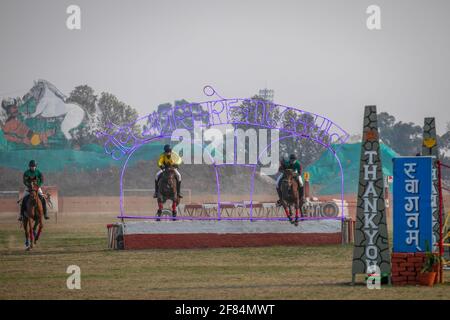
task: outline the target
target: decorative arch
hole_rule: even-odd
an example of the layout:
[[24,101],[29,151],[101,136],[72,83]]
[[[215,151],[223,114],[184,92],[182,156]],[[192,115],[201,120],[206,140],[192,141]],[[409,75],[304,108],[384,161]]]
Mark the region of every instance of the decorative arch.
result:
[[[238,98],[230,99],[223,98],[210,86],[205,86],[203,90],[204,94],[210,97],[215,95],[218,99],[195,103],[190,103],[151,113],[129,124],[122,126],[111,124],[106,131],[100,133],[98,137],[106,137],[103,150],[115,160],[123,161],[120,179],[120,213],[119,218],[124,219],[130,218],[153,219],[157,216],[127,216],[124,211],[123,179],[130,159],[141,146],[161,139],[170,138],[173,131],[177,129],[186,129],[191,130],[195,127],[208,128],[223,125],[231,125],[235,128],[239,125],[243,125],[268,129],[277,129],[285,135],[270,143],[263,151],[258,153],[257,163],[259,163],[261,155],[269,149],[273,144],[289,138],[305,138],[321,145],[333,154],[340,168],[341,186],[341,215],[340,219],[344,219],[344,179],[341,161],[337,155],[338,147],[347,141],[349,134],[328,118],[313,113],[263,100]],[[221,218],[220,211],[220,181],[218,167],[225,165],[230,165],[230,163],[216,164],[211,155],[208,154],[214,168],[216,179],[218,215],[214,220],[242,220],[244,219]],[[231,163],[231,165],[253,167],[250,195],[250,220],[281,220],[287,218],[252,218],[254,180],[257,164],[243,164]]]

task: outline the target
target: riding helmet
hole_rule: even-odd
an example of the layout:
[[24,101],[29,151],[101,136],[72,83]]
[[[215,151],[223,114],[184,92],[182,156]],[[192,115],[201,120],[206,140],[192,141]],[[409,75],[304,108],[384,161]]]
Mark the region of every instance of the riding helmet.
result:
[[289,158],[291,160],[296,160],[297,158],[295,154],[291,154]]
[[164,147],[164,152],[167,152],[165,153],[170,152],[172,151],[172,150],[170,146],[171,145],[166,144]]
[[29,167],[36,167],[37,166],[35,160],[31,160],[29,163]]

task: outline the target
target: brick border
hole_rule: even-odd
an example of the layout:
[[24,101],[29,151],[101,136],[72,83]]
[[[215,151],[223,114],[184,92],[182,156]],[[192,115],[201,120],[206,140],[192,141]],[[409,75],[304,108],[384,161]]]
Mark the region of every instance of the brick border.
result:
[[[417,252],[415,253],[392,253],[392,257],[391,261],[392,265],[392,283],[394,286],[407,285],[419,285],[419,277],[420,273],[425,261],[426,256],[424,252]],[[438,280],[438,275],[435,280],[436,284]]]
[[242,247],[253,247],[274,246],[278,245],[289,246],[337,244],[342,244],[342,237],[341,233],[261,233],[251,234],[247,233],[237,234],[196,233],[195,233],[189,233],[185,234],[134,234],[124,235],[124,249],[177,249],[200,248]]

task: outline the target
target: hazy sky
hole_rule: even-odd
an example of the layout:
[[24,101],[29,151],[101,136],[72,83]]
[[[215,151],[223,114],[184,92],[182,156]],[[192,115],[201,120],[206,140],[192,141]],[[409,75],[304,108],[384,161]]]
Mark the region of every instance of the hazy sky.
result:
[[[212,85],[223,97],[249,97],[265,86],[275,90],[275,102],[327,116],[350,133],[361,133],[364,104],[376,104],[379,111],[387,111],[403,121],[412,121],[422,126],[424,116],[437,116],[438,133],[442,132],[450,118],[449,110],[450,90],[450,1],[382,0],[311,0],[307,1],[217,0],[138,1],[82,0],[28,1],[0,0],[0,97],[23,95],[38,78],[48,79],[67,95],[77,85],[88,84],[98,93],[106,90],[136,108],[143,115],[162,103],[184,98],[190,101],[206,101],[202,91],[204,85]],[[366,26],[366,8],[372,4],[380,5],[382,30],[370,32]],[[66,9],[71,3],[81,6],[81,30],[71,31],[66,28]]]

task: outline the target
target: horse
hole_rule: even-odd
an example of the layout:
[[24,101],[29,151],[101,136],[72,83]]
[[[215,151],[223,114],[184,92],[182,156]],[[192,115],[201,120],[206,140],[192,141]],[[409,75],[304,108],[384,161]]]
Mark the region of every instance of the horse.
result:
[[158,218],[157,221],[160,221],[159,217],[161,217],[162,212],[163,208],[163,204],[168,200],[172,200],[172,213],[173,221],[177,220],[176,219],[177,211],[177,207],[180,201],[180,199],[177,190],[177,182],[174,167],[166,167],[162,173],[158,183],[158,198],[157,196],[158,208],[157,214]]
[[53,84],[45,80],[38,80],[30,90],[23,98],[23,101],[27,102],[31,99],[34,99],[36,103],[36,110],[28,117],[33,118],[39,116],[45,118],[52,118],[64,116],[64,118],[61,123],[61,131],[67,140],[73,139],[69,131],[78,127],[84,119],[86,111],[77,104],[73,103],[66,103],[67,99],[65,95],[60,92]]
[[34,181],[32,181],[28,199],[26,204],[26,208],[22,224],[24,229],[26,241],[25,242],[26,249],[27,251],[31,250],[38,240],[42,231],[43,227],[43,206],[40,198],[38,193],[39,187]]
[[[294,177],[294,173],[292,169],[285,169],[281,183],[281,191],[282,195],[281,199],[281,203],[284,209],[285,213],[291,224],[295,224],[295,226],[298,226],[299,216],[299,210],[300,212],[300,217],[303,217],[302,206],[303,204],[302,195],[299,194],[299,186],[297,181]],[[295,208],[295,220],[292,219],[292,204]]]

